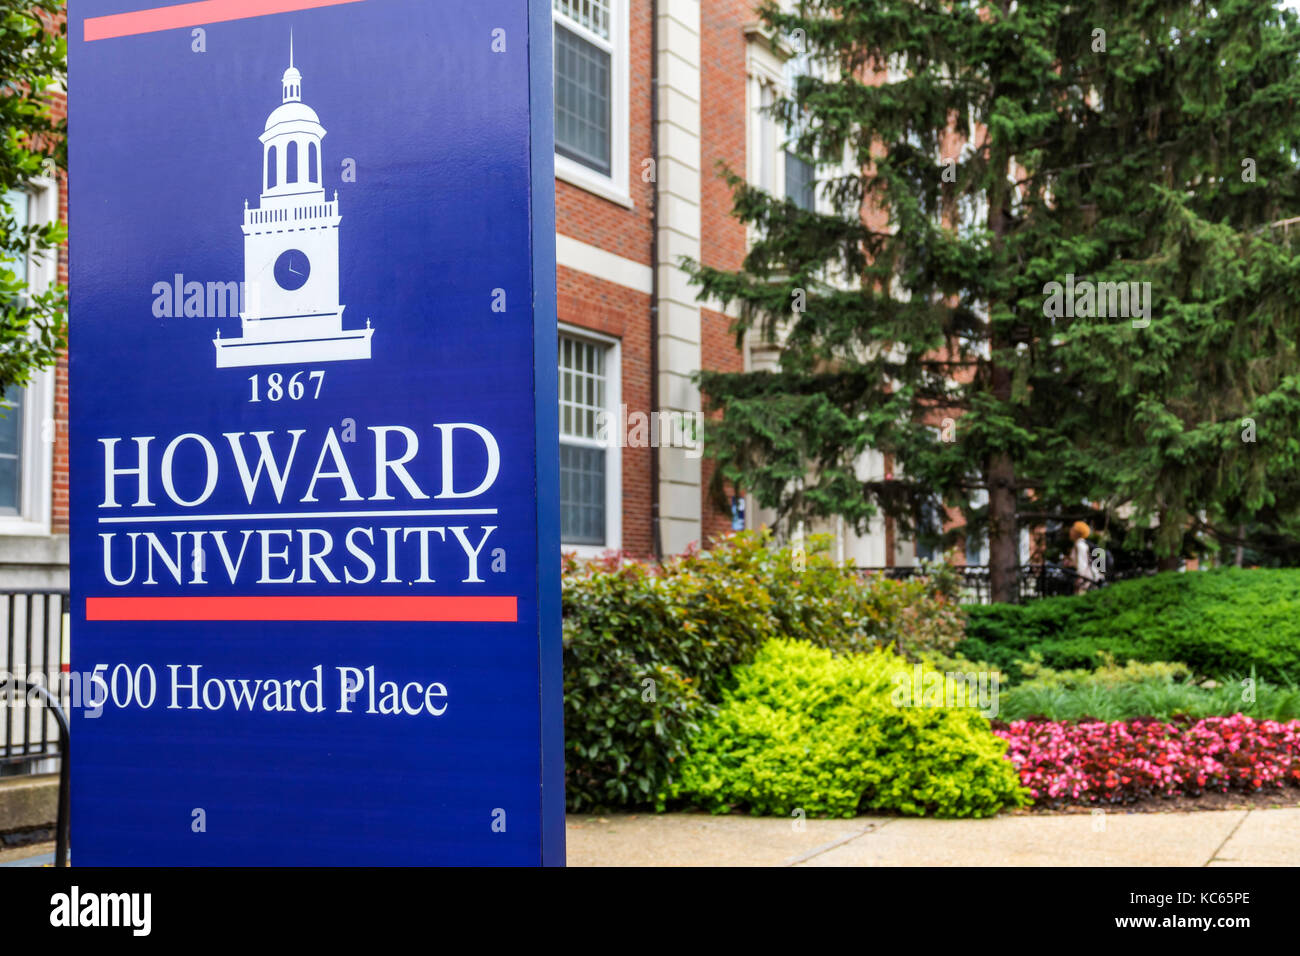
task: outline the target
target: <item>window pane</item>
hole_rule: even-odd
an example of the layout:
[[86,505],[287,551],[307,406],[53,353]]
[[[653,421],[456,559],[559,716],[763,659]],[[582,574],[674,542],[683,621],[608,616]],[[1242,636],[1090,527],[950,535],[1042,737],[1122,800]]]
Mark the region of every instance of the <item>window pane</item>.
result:
[[5,391],[2,410],[5,417],[0,418],[0,514],[16,514],[20,512],[21,496],[21,468],[23,405],[25,397],[25,389],[19,386],[11,386]]
[[555,105],[555,139],[557,152],[606,175],[611,173],[610,117],[610,54],[557,24],[554,32]]
[[[11,190],[5,193],[5,202],[9,208],[9,214],[13,219],[18,230],[23,229],[29,225],[29,205],[30,197],[26,192],[19,190]],[[3,259],[5,265],[15,271],[21,281],[26,282],[28,278],[28,264],[26,256],[13,260]]]
[[561,538],[566,544],[605,545],[605,479],[606,449],[579,447],[560,443],[561,508]]
[[785,156],[785,170],[786,174],[785,191],[786,198],[791,200],[800,208],[812,212],[815,207],[815,186],[813,165],[809,163],[787,150]]
[[561,436],[592,439],[599,438],[600,417],[604,411],[605,347],[598,344],[560,337],[560,380]]
[[610,0],[553,0],[553,11],[579,24],[603,39],[610,39]]

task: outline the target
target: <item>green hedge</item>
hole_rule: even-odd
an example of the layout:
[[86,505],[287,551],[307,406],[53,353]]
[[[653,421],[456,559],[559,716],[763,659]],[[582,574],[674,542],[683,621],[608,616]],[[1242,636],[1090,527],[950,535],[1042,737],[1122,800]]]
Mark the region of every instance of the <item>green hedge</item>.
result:
[[1020,605],[990,605],[969,608],[967,635],[957,649],[962,656],[999,666],[1014,680],[1022,676],[1017,660],[1028,660],[1030,651],[1038,651],[1047,667],[1061,670],[1097,666],[1100,652],[1109,652],[1116,660],[1183,662],[1199,675],[1221,678],[1248,675],[1253,666],[1260,677],[1280,681],[1300,681],[1300,569],[1231,569],[1165,574],[1115,584],[1102,590],[1078,596],[1045,599]]
[[825,541],[812,540],[807,551],[775,547],[768,535],[747,532],[716,542],[712,551],[692,553],[657,566],[614,559],[590,563],[566,562],[563,596],[567,802],[573,810],[650,806],[686,753],[687,740],[715,710],[736,666],[750,661],[766,641],[777,636],[801,638],[843,654],[895,641],[910,649],[951,649],[960,638],[964,618],[955,599],[955,582],[944,578],[898,582],[879,579],[860,581],[851,569],[839,566],[825,553]]
[[744,809],[756,814],[851,816],[866,810],[955,817],[983,817],[1026,801],[1013,765],[1003,757],[1007,743],[992,733],[987,720],[970,708],[898,706],[893,699],[895,687],[911,685],[911,664],[890,649],[838,658],[805,642],[774,640],[765,645],[753,663],[738,670],[738,685],[696,737],[677,781],[664,793],[665,799],[681,799],[719,814]]

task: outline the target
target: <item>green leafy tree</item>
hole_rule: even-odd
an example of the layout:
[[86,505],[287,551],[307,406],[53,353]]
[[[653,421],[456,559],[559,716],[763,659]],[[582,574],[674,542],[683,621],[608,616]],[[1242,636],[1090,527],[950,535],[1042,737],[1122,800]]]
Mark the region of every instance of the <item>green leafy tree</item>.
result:
[[[1177,555],[1189,533],[1238,525],[1265,510],[1287,522],[1297,513],[1295,424],[1300,417],[1300,258],[1285,231],[1270,225],[1300,213],[1300,36],[1295,15],[1262,2],[934,2],[930,0],[802,0],[787,10],[766,2],[759,14],[773,34],[806,51],[813,66],[772,109],[790,132],[792,148],[816,165],[819,191],[835,211],[820,214],[774,198],[729,172],[737,214],[758,236],[738,273],[685,262],[703,294],[740,306],[737,328],[781,343],[776,371],[701,374],[702,387],[722,416],[706,437],[719,473],[792,519],[840,515],[860,526],[881,509],[914,531],[941,501],[963,510],[969,527],[988,535],[993,598],[1014,601],[1018,530],[1051,518],[1084,517],[1096,501],[1167,555]],[[894,457],[894,475],[864,482],[854,465],[868,448]],[[1255,421],[1257,442],[1241,440],[1246,418]]]
[[28,257],[54,259],[67,234],[62,223],[27,223],[14,204],[25,201],[25,190],[38,177],[55,178],[66,166],[66,121],[56,115],[50,93],[54,89],[65,90],[66,46],[62,0],[2,0],[0,6],[0,114],[5,130],[0,151],[0,387],[26,383],[32,370],[54,365],[65,342],[66,290],[58,285],[35,294],[29,286],[26,267]]

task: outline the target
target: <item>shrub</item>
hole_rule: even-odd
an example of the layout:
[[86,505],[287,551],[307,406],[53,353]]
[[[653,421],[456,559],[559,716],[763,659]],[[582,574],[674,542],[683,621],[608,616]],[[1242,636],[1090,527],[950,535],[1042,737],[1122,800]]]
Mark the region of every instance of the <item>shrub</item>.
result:
[[1036,802],[1055,807],[1067,804],[1126,804],[1149,796],[1198,795],[1210,791],[1256,791],[1300,784],[1300,721],[1281,723],[1239,715],[1169,722],[1145,719],[1122,722],[1090,722],[1020,721],[997,725],[995,732],[1009,742],[1008,756]]
[[898,682],[911,681],[911,665],[890,648],[840,658],[804,642],[777,639],[766,644],[753,663],[737,669],[737,686],[726,693],[723,705],[691,741],[691,749],[677,780],[663,793],[661,802],[679,798],[719,814],[735,810],[787,816],[800,808],[809,815],[848,816],[871,810],[959,817],[987,816],[1023,801],[1012,765],[1004,759],[1005,744],[991,733],[988,722],[968,708],[896,707],[890,698]]
[[610,571],[572,571],[566,578],[564,590],[564,662],[567,799],[571,810],[647,804],[675,761],[684,754],[685,739],[695,730],[702,711],[720,693],[719,682],[736,662],[746,660],[773,631],[765,591],[746,578],[701,574],[681,565],[661,570],[633,564]]
[[1024,676],[1018,661],[1028,660],[1031,648],[1041,654],[1044,663],[1054,669],[1095,668],[1101,650],[1120,660],[1171,661],[1186,664],[1198,675],[1220,677],[1245,674],[1254,668],[1263,679],[1300,682],[1300,569],[1227,569],[1202,572],[1168,573],[1121,583],[1085,595],[1046,599],[1017,606],[993,605],[970,608],[966,637],[958,649],[964,656],[991,662],[1015,680]]
[[571,810],[650,805],[684,754],[687,739],[714,710],[735,665],[751,661],[764,642],[775,636],[799,637],[843,654],[893,641],[916,647],[953,646],[960,637],[963,618],[955,600],[927,578],[902,583],[874,577],[864,581],[828,557],[824,540],[813,539],[806,554],[774,546],[769,534],[743,533],[717,541],[712,551],[690,553],[658,565],[625,561],[619,556],[585,564],[567,558],[563,591],[567,799]]
[[1191,679],[1190,669],[1184,664],[1130,662],[1121,668],[1104,656],[1103,665],[1094,671],[1082,669],[1058,672],[1034,662],[1022,663],[1026,679],[1001,693],[999,716],[1006,720],[1040,717],[1055,720],[1095,719],[1109,722],[1145,716],[1165,720],[1181,715],[1195,718],[1232,715],[1242,711],[1258,719],[1287,720],[1300,718],[1300,689],[1293,684],[1284,686],[1268,683],[1251,676],[1249,685],[1243,680],[1197,683]]

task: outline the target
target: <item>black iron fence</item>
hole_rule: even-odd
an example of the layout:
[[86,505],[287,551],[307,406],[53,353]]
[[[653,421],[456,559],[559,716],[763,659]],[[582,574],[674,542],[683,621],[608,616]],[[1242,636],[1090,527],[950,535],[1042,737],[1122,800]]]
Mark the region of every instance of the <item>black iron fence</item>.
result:
[[[1018,603],[1022,603],[1040,598],[1069,595],[1104,587],[1116,581],[1154,573],[1154,568],[1130,568],[1105,574],[1097,581],[1082,578],[1073,569],[1053,564],[1020,565],[1016,569]],[[970,604],[990,604],[989,566],[985,565],[959,565],[952,568],[962,580],[962,602]],[[858,571],[865,574],[873,573],[900,580],[926,574],[925,567],[888,566],[884,567],[859,567]]]
[[[59,721],[50,701],[68,710],[69,685],[66,676],[69,597],[66,591],[34,590],[19,592],[0,592],[0,775],[36,772],[52,772],[61,753]],[[31,685],[47,689],[49,695],[31,691]]]

